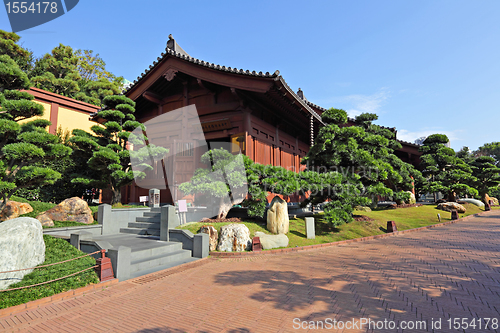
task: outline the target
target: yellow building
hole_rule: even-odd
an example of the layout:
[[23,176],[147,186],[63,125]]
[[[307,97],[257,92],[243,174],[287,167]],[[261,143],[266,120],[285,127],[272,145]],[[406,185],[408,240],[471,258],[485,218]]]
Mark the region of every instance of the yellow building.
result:
[[100,109],[100,107],[57,94],[53,93],[37,88],[33,87],[27,92],[34,96],[36,102],[44,106],[45,110],[44,115],[40,117],[31,118],[28,120],[32,120],[38,118],[49,120],[51,124],[48,130],[50,134],[56,134],[57,129],[61,127],[64,132],[69,131],[70,133],[74,129],[81,129],[91,133],[90,128],[98,123],[90,120],[90,115]]

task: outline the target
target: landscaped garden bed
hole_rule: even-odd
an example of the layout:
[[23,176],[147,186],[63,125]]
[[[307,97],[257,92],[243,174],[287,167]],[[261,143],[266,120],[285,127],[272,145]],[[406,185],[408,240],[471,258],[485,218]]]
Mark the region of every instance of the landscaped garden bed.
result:
[[[84,272],[56,281],[43,285],[16,290],[0,292],[0,309],[21,304],[70,290],[86,286],[92,284],[99,283],[98,277],[93,268]],[[9,289],[32,285],[60,278],[93,266],[97,263],[93,257],[88,256],[79,259],[48,267],[38,268],[29,274],[25,275],[22,281],[11,285],[7,288]],[[45,235],[43,236],[46,248],[44,265],[55,263],[78,257],[85,255],[85,253],[70,245],[66,240]]]
[[[370,212],[360,211],[354,211],[355,216],[355,221],[336,227],[332,227],[323,219],[322,214],[315,214],[315,227],[316,239],[307,239],[305,231],[305,220],[302,218],[290,219],[289,224],[290,231],[287,235],[289,239],[289,243],[288,247],[300,247],[310,245],[320,244],[377,235],[386,233],[387,221],[395,221],[397,226],[398,230],[406,230],[440,223],[438,219],[437,214],[441,215],[441,222],[451,221],[451,213],[436,209],[436,205],[422,205],[407,208],[389,209],[376,209]],[[240,219],[242,222],[230,222],[212,223],[208,221],[187,224],[177,228],[188,230],[195,234],[199,232],[200,228],[205,225],[211,225],[219,231],[222,226],[232,223],[241,223],[245,225],[249,228],[251,237],[258,231],[270,234],[266,227],[265,221]],[[464,204],[467,210],[465,214],[459,214],[460,217],[471,215],[484,211],[484,209],[471,204]]]

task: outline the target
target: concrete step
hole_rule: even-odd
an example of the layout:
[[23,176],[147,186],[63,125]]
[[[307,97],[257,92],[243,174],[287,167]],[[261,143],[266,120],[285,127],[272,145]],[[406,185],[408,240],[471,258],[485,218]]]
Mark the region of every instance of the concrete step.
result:
[[138,261],[160,255],[168,255],[172,253],[177,252],[182,250],[182,242],[164,242],[159,240],[154,243],[154,247],[152,243],[149,247],[131,247],[131,261]]
[[161,222],[161,218],[159,216],[157,217],[152,217],[145,216],[141,217],[136,217],[136,222],[155,222],[159,223]]
[[185,259],[168,263],[166,264],[154,267],[140,271],[132,272],[130,274],[130,279],[142,276],[148,274],[153,273],[170,268],[186,263],[194,261],[200,259],[198,258],[194,258],[190,257],[190,258]]
[[133,273],[150,269],[156,267],[183,260],[191,258],[191,250],[180,250],[178,251],[172,252],[168,254],[161,254],[154,256],[137,260],[132,260],[130,266],[130,272]]
[[129,222],[128,225],[129,228],[135,228],[154,229],[160,229],[160,223],[158,222]]
[[161,213],[159,212],[146,212],[142,214],[144,215],[142,216],[147,217],[156,217],[160,218],[161,217]]
[[151,208],[150,212],[152,213],[156,213],[160,214],[161,212],[161,208]]
[[137,228],[120,228],[120,233],[134,234],[139,235],[150,235],[159,236],[160,234],[160,229],[156,229],[150,228],[151,229]]

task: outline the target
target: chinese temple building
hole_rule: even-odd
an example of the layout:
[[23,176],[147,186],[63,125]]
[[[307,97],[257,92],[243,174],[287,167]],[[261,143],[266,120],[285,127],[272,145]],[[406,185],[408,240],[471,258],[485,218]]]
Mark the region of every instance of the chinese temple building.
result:
[[[169,36],[166,49],[148,69],[138,77],[124,94],[136,102],[136,120],[142,123],[168,112],[193,104],[195,104],[207,144],[218,142],[231,142],[237,145],[243,153],[257,163],[274,165],[297,171],[306,167],[299,163],[306,154],[314,138],[322,124],[321,115],[326,109],[309,102],[300,89],[296,93],[289,87],[278,71],[272,73],[252,71],[222,66],[191,57]],[[182,173],[191,174],[198,166],[199,158],[195,152],[191,159],[181,156],[170,167],[176,168],[176,173],[183,182]],[[122,202],[139,202],[139,196],[148,195],[148,189],[137,187],[135,183],[122,190]],[[403,148],[396,154],[405,161],[418,164],[418,145],[402,142]],[[147,137],[165,137],[165,147],[176,150],[175,145],[182,142],[182,138],[173,138],[157,130],[152,133],[148,132]],[[161,201],[165,203],[173,202],[173,197],[168,190],[162,190]]]

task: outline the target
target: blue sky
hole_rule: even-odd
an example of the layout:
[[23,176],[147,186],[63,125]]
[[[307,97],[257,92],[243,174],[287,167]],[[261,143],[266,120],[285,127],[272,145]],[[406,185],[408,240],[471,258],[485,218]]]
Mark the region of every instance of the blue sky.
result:
[[[448,134],[455,151],[465,146],[475,149],[487,142],[500,141],[499,127],[500,89],[500,1],[395,1],[277,1],[185,1],[147,0],[143,1],[81,0],[73,10],[55,20],[19,33],[22,44],[40,57],[60,43],[78,48],[95,50],[106,62],[109,70],[132,81],[161,54],[170,33],[191,56],[222,65],[265,72],[278,70],[295,92],[300,87],[311,102],[327,108],[333,107],[345,109],[352,116],[366,111],[378,114],[378,124],[397,128],[399,138],[408,141],[434,133]],[[5,9],[0,9],[0,29],[11,31]]]

